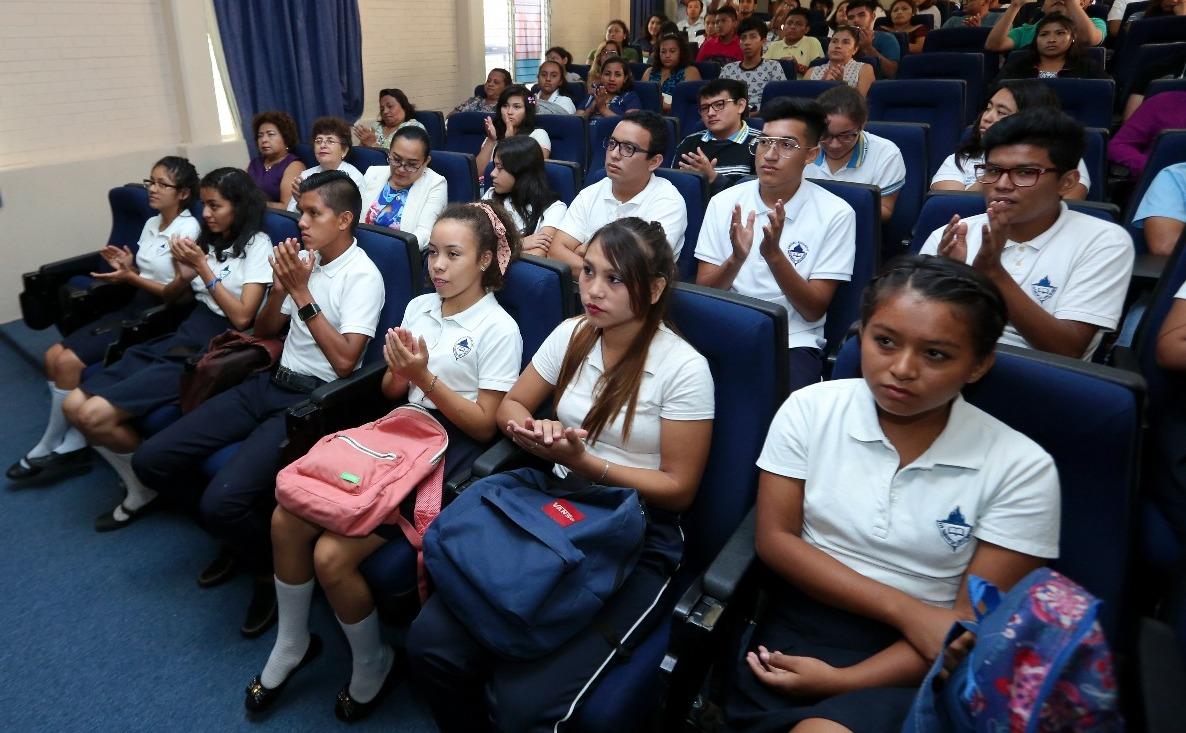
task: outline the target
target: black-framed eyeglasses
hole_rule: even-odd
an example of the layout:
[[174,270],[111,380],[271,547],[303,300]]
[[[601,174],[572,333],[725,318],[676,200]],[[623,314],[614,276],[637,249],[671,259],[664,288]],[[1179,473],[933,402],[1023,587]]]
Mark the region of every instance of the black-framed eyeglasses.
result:
[[408,161],[394,155],[389,155],[388,158],[390,165],[393,169],[399,169],[409,173],[415,172],[423,166],[423,163],[416,161]]
[[605,150],[610,151],[617,149],[622,157],[627,158],[634,156],[637,152],[642,152],[648,156],[652,154],[649,150],[646,150],[630,142],[619,141],[613,137],[609,137],[603,141],[603,146]]
[[722,111],[730,104],[734,104],[742,100],[725,99],[703,104],[697,107],[699,114],[703,115],[707,114],[710,110],[718,112]]
[[1007,168],[991,164],[976,164],[974,168],[976,180],[980,183],[987,184],[995,183],[1004,175],[1008,175],[1013,184],[1018,187],[1032,187],[1037,183],[1041,175],[1053,172],[1059,172],[1059,169],[1033,166],[1026,166]]
[[783,137],[763,136],[753,139],[749,146],[750,152],[755,155],[764,154],[773,148],[780,158],[790,158],[799,150],[803,148],[802,144],[794,137]]
[[142,182],[143,186],[147,189],[152,187],[177,189],[180,187],[175,184],[169,183],[167,181],[151,179],[143,179]]
[[844,144],[854,143],[860,134],[859,130],[836,134],[824,133],[820,135],[820,143],[826,143],[834,140]]

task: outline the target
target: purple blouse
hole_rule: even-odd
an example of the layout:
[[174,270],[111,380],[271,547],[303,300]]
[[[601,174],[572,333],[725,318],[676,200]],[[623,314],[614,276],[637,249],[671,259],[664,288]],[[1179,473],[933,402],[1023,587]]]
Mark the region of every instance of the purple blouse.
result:
[[284,172],[291,163],[298,160],[296,155],[289,153],[281,160],[275,164],[269,169],[265,170],[262,156],[257,156],[251,160],[247,169],[247,173],[263,193],[267,201],[277,202],[281,201],[280,188]]

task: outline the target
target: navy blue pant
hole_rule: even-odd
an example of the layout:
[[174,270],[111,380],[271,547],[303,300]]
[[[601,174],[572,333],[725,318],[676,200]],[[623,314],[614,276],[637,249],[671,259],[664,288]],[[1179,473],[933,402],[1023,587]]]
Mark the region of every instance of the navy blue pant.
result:
[[788,355],[790,367],[789,380],[790,391],[794,392],[800,388],[819,382],[822,374],[822,354],[819,349],[807,347],[797,347],[788,349]]
[[271,515],[275,506],[275,476],[283,466],[281,444],[286,436],[285,414],[288,408],[306,399],[306,394],[281,387],[272,382],[268,373],[251,376],[243,383],[212,398],[142,444],[132,458],[133,469],[144,484],[162,493],[174,492],[189,476],[201,475],[202,463],[221,448],[242,441],[239,451],[217,471],[207,484],[200,501],[201,516],[208,531],[231,544],[256,573],[270,572],[272,567],[270,536]]

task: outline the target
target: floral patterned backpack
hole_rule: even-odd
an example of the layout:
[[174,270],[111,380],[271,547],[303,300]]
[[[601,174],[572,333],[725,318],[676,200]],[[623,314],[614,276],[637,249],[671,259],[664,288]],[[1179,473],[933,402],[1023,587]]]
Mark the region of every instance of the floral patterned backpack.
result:
[[972,575],[967,588],[978,620],[954,625],[948,636],[948,644],[967,629],[977,633],[975,646],[944,683],[937,680],[943,659],[938,658],[921,686],[902,733],[919,733],[971,731],[978,733],[1050,733],[1066,731],[1101,733],[1125,730],[1119,710],[1112,656],[1097,618],[1101,602],[1076,583],[1051,569],[1039,568],[1029,574],[1002,598],[994,585]]

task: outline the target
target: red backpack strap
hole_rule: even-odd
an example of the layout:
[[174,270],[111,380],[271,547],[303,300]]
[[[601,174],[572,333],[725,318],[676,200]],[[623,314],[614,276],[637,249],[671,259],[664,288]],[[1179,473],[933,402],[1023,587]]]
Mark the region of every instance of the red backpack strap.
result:
[[396,523],[417,553],[417,572],[418,588],[421,604],[428,599],[428,587],[423,550],[423,537],[429,526],[440,513],[443,494],[445,463],[443,455],[429,476],[417,487],[413,512],[414,526],[398,510],[394,515]]

